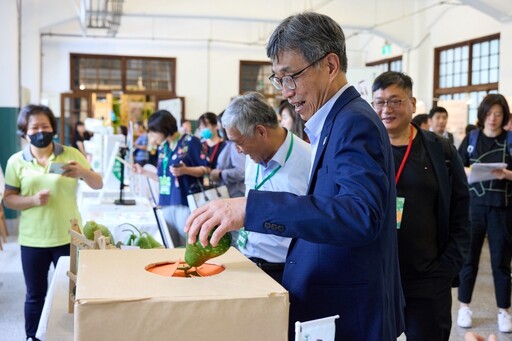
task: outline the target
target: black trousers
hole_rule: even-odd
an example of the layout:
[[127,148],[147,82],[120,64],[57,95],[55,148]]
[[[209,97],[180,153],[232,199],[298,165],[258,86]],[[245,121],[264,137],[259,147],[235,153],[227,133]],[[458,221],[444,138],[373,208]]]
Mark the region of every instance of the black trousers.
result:
[[271,277],[281,285],[282,285],[282,280],[284,269],[284,263],[270,263],[263,259],[254,257],[248,258],[253,262],[259,267],[268,275]]
[[447,275],[447,276],[432,278],[427,278],[419,280],[403,281],[402,282],[406,305],[404,311],[406,327],[405,332],[408,341],[448,341],[452,324],[451,317],[451,308],[452,302],[451,289],[452,277]]
[[472,221],[470,234],[471,238],[469,251],[460,274],[460,285],[458,293],[458,298],[460,302],[469,304],[471,301],[477,275],[481,251],[487,233],[489,245],[496,300],[498,307],[505,309],[511,307],[511,271],[512,249],[511,237],[512,223],[512,208],[499,208],[483,206],[471,206],[471,215]]
[[70,246],[68,244],[63,246],[45,248],[41,248],[21,246],[21,255],[22,267],[25,279],[26,289],[26,295],[24,308],[26,337],[35,338],[36,333],[46,297],[48,285],[48,275],[50,264],[53,263],[55,267],[60,256],[69,256],[70,252]]

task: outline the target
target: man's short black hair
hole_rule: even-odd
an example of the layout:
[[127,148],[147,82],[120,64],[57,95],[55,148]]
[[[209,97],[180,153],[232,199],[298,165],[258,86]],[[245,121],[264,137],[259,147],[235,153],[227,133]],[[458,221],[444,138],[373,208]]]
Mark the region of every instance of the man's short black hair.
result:
[[448,116],[448,112],[447,111],[444,107],[436,106],[437,107],[433,107],[429,112],[428,117],[431,118],[437,113],[446,113],[447,117]]
[[412,96],[413,82],[411,78],[404,73],[393,71],[387,71],[379,75],[374,81],[372,87],[372,92],[376,92],[378,90],[384,90],[390,86],[394,85],[407,91],[410,92],[409,96]]
[[428,125],[428,120],[429,116],[426,114],[418,114],[412,118],[411,122],[421,127],[421,125],[427,123]]

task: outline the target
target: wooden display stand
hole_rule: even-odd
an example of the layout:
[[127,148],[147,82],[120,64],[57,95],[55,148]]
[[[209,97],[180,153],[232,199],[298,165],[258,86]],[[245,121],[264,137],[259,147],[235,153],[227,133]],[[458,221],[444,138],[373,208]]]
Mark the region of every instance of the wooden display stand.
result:
[[94,241],[89,240],[83,235],[79,226],[78,227],[77,219],[71,219],[71,228],[69,232],[71,236],[70,251],[70,268],[66,275],[69,277],[69,292],[68,313],[74,313],[75,293],[77,277],[77,259],[78,251],[84,249],[95,249],[104,250],[111,249],[120,250],[110,243],[110,238],[102,235],[101,231],[98,230],[94,232]]

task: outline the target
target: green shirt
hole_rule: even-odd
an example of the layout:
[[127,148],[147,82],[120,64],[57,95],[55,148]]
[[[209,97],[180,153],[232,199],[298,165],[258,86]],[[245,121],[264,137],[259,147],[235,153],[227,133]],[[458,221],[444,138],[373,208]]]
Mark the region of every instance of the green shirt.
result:
[[74,148],[54,143],[54,150],[49,159],[47,167],[42,167],[33,156],[30,150],[30,144],[25,149],[11,156],[7,163],[5,179],[6,189],[17,190],[21,196],[32,196],[44,189],[49,189],[50,195],[47,205],[32,207],[21,211],[18,241],[20,245],[32,247],[52,247],[65,245],[70,243],[70,236],[68,232],[70,226],[70,219],[76,218],[81,226],[81,220],[76,201],[77,179],[67,177],[57,174],[49,173],[50,163],[55,162],[67,163],[74,160],[83,167],[87,169],[91,168],[88,162],[81,152]]

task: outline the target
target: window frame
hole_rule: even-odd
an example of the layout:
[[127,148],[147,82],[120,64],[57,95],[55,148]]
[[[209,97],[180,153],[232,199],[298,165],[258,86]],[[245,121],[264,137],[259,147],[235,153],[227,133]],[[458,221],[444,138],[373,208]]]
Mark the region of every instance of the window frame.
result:
[[[499,84],[499,77],[497,82],[481,84],[472,84],[472,75],[473,49],[473,45],[487,41],[489,42],[496,39],[500,40],[500,48],[501,44],[500,33],[494,34],[465,41],[434,48],[434,75],[433,90],[434,106],[436,103],[438,98],[443,95],[450,95],[462,93],[467,93],[485,91],[488,93],[494,90],[498,90]],[[468,46],[468,77],[466,86],[463,86],[440,88],[440,56],[442,51]]]
[[368,67],[380,66],[381,65],[387,64],[387,68],[386,71],[390,71],[391,69],[391,65],[393,62],[400,61],[402,66],[400,71],[403,71],[403,57],[402,55],[394,57],[388,58],[366,63],[365,65]]
[[[133,56],[119,55],[87,54],[79,53],[70,53],[70,91],[87,93],[91,92],[102,93],[109,93],[113,91],[121,91],[127,94],[138,94],[153,95],[170,98],[177,97],[176,90],[176,58],[164,57]],[[171,63],[168,80],[170,81],[172,90],[155,90],[151,89],[131,90],[127,86],[127,65],[129,60],[163,61]],[[121,87],[109,89],[91,88],[79,89],[80,79],[79,71],[75,69],[78,67],[79,59],[85,59],[94,59],[119,60],[121,64]]]
[[[241,60],[240,60],[239,65],[239,94],[241,95],[248,91],[256,91],[261,93],[269,102],[274,108],[278,107],[281,100],[283,99],[281,91],[275,89],[271,82],[268,78],[272,75],[272,63],[268,61]],[[257,87],[249,89],[244,87],[244,79],[248,77],[244,73],[244,66],[253,66],[266,67],[270,67],[270,73],[264,75],[263,80],[264,84],[263,88],[263,92],[257,90]],[[272,92],[267,92],[270,88]]]

